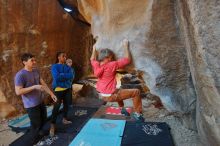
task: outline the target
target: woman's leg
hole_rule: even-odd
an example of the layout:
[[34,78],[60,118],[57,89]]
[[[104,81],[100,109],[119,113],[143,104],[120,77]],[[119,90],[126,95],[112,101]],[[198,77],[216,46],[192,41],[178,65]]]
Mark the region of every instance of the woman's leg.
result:
[[119,104],[119,106],[123,106],[123,100],[132,98],[133,100],[134,111],[138,113],[142,113],[142,103],[140,95],[140,90],[138,89],[120,89],[118,92],[109,97],[104,97],[103,100],[109,102],[118,102]]
[[117,102],[119,106],[120,107],[124,107],[124,103],[122,99],[121,101],[117,101]]
[[127,99],[132,98],[133,101],[134,111],[138,113],[142,113],[142,103],[140,95],[140,90],[138,89],[121,89],[118,93],[118,100],[121,101],[119,100],[123,100]]

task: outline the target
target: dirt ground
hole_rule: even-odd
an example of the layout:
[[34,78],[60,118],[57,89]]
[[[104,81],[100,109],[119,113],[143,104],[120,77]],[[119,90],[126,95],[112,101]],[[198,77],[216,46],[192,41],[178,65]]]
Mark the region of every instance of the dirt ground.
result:
[[8,120],[1,120],[0,125],[0,146],[8,146],[8,145],[19,137],[23,135],[23,133],[16,133],[11,130],[12,129],[7,126]]

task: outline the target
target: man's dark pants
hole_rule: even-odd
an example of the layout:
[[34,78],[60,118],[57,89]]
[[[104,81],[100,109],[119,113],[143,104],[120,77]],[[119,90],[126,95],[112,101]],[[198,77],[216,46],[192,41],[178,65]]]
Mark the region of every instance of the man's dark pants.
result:
[[47,119],[47,113],[45,105],[43,103],[34,107],[28,108],[26,108],[26,110],[30,119],[31,127],[29,133],[28,133],[30,137],[30,139],[33,143],[33,144],[37,142],[43,135],[43,131],[42,129]]
[[61,107],[61,103],[63,100],[63,117],[67,119],[67,113],[68,115],[69,106],[73,103],[69,103],[72,102],[72,89],[67,89],[63,91],[56,91],[54,92],[57,98],[57,102],[54,105],[54,107],[52,113],[51,123],[54,124],[56,123],[56,120],[59,113],[60,105]]

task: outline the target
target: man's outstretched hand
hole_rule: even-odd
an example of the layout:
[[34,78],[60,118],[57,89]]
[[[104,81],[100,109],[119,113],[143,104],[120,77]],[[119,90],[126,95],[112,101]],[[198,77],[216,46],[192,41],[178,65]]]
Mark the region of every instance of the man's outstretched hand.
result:
[[51,97],[55,103],[56,101],[57,103],[57,97],[53,94],[52,93]]

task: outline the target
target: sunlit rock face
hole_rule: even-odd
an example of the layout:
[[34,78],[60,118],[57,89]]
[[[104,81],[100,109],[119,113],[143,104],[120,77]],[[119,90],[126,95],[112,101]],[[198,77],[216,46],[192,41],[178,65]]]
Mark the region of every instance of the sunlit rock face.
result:
[[157,0],[141,0],[137,1],[129,0],[79,0],[78,3],[80,12],[91,25],[92,33],[95,38],[98,38],[96,44],[95,44],[97,48],[110,48],[116,53],[117,57],[123,57],[123,49],[120,42],[126,37],[130,42],[130,48],[133,60],[133,65],[130,67],[144,72],[143,76],[146,83],[152,93],[160,97],[164,105],[170,110],[179,111],[185,114],[183,118],[186,125],[191,128],[195,127],[192,117],[195,115],[195,111],[196,99],[194,89],[191,78],[185,47],[182,40],[175,11],[176,11],[175,2],[172,0],[165,0],[161,1]]
[[75,76],[78,78],[86,72],[89,64],[85,59],[87,55],[86,53],[90,45],[89,39],[91,34],[89,26],[82,25],[72,19],[70,15],[64,13],[62,8],[57,1],[51,0],[34,0],[36,1],[28,0],[25,1],[21,0],[2,0],[0,3],[0,70],[0,101],[12,103],[18,111],[22,110],[21,98],[15,95],[14,88],[14,76],[17,71],[23,67],[23,66],[20,60],[20,55],[25,52],[33,53],[36,57],[38,66],[41,72],[42,77],[48,84],[51,88],[51,80],[50,67],[52,63],[55,63],[55,58],[57,51],[63,51],[67,52],[67,56],[73,59],[73,65],[76,70],[77,75]]

